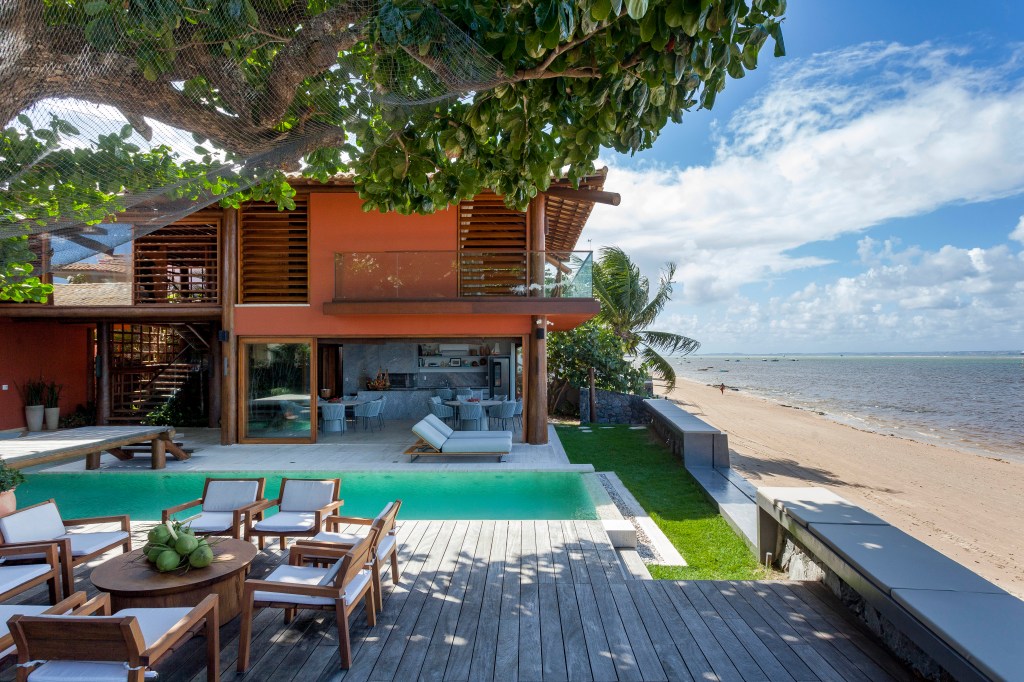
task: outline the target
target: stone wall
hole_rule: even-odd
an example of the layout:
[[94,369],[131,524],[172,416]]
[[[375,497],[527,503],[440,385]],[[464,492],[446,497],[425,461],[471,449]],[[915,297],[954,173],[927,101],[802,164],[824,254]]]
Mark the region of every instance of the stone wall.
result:
[[589,388],[581,388],[579,394],[580,423],[636,424],[647,424],[651,423],[651,417],[644,406],[644,396],[608,391],[601,389],[597,389],[597,419],[592,422],[590,412]]

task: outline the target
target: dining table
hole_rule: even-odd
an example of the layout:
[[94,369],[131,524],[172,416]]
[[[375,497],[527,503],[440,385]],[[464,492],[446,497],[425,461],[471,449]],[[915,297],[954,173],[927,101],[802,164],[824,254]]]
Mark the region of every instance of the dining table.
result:
[[[480,430],[489,430],[489,418],[487,412],[487,408],[502,404],[503,401],[498,399],[485,399],[470,401],[462,401],[453,399],[442,402],[446,405],[459,410],[461,405],[466,404],[480,405],[483,409],[483,415],[479,421],[482,424]],[[461,415],[457,418],[457,422],[461,427]]]

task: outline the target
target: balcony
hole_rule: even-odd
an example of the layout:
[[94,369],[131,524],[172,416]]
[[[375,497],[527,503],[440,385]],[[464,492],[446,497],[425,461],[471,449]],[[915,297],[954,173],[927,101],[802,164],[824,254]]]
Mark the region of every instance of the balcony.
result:
[[562,313],[590,317],[600,309],[593,297],[593,254],[589,251],[549,251],[490,250],[486,251],[408,251],[335,253],[335,289],[333,302],[324,305],[327,314],[519,314],[546,315]]

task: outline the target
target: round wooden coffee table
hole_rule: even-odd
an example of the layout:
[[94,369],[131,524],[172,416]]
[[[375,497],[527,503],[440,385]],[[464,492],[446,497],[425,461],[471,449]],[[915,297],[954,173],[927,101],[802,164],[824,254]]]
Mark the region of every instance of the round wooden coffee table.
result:
[[219,598],[219,625],[223,625],[239,614],[244,582],[247,570],[257,553],[255,546],[246,540],[211,538],[210,543],[214,553],[214,561],[209,567],[160,573],[143,557],[141,549],[117,556],[96,567],[90,577],[94,587],[111,595],[112,609],[195,606],[208,594],[217,594]]

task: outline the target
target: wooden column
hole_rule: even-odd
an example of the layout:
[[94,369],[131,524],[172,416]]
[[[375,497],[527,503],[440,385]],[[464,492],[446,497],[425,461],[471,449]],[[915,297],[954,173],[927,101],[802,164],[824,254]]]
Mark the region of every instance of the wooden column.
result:
[[221,444],[226,445],[236,443],[238,438],[238,350],[237,341],[234,331],[234,310],[237,294],[238,270],[238,209],[225,209],[221,232],[221,242],[220,297],[222,308],[221,330],[227,334],[227,341],[218,341],[220,347],[218,372],[221,380],[220,418],[221,436]]
[[[527,382],[529,390],[525,407],[525,441],[531,444],[546,444],[548,440],[547,423],[548,389],[546,346],[547,316],[533,316],[531,322],[527,351]],[[546,241],[546,199],[544,194],[538,194],[530,203],[528,211],[528,241],[530,252],[530,296],[543,296],[544,272]]]
[[212,323],[209,338],[208,398],[208,428],[218,428],[221,420],[221,399],[223,380],[222,345],[218,338],[219,325]]
[[102,321],[97,323],[97,367],[98,375],[97,380],[96,417],[98,425],[108,425],[111,409],[111,322]]
[[532,318],[533,329],[529,337],[528,348],[528,379],[529,393],[526,407],[525,436],[526,442],[532,444],[546,444],[548,440],[547,422],[548,390],[546,347],[547,316],[536,316]]

